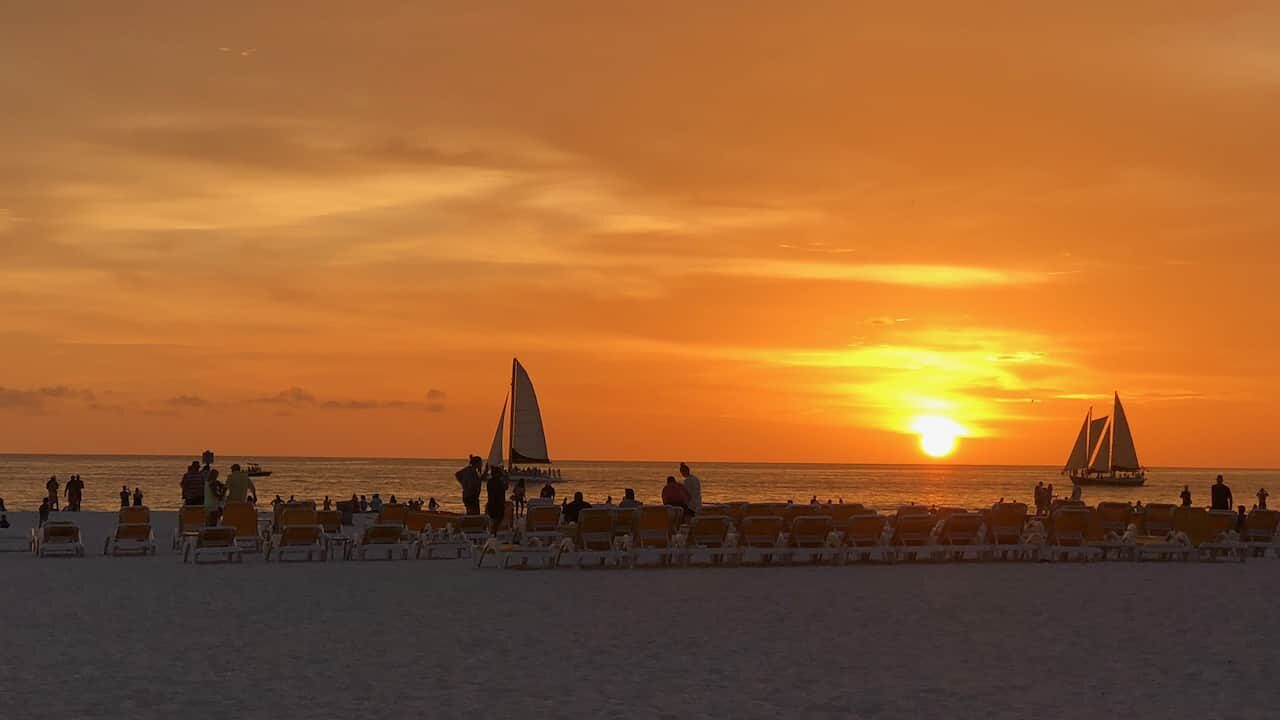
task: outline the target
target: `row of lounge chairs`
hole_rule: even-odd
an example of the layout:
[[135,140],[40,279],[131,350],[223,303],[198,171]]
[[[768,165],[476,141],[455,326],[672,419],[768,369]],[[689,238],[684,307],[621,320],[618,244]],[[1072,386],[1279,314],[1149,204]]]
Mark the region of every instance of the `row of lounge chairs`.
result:
[[660,566],[701,564],[842,563],[851,561],[978,560],[1096,560],[1243,559],[1249,555],[1280,554],[1276,531],[1280,511],[1256,511],[1248,516],[1243,537],[1236,533],[1236,514],[1156,505],[1138,513],[1124,504],[1103,503],[1095,509],[1078,503],[1061,507],[1046,519],[1030,519],[1023,503],[1001,503],[983,511],[907,506],[888,516],[857,506],[796,506],[742,503],[708,506],[688,524],[681,524],[682,511],[662,506],[635,508],[595,508],[582,510],[576,524],[559,526],[559,508],[530,506],[525,535],[505,542],[495,538],[485,546],[477,562],[482,567],[491,559],[500,567],[553,567],[565,565]]

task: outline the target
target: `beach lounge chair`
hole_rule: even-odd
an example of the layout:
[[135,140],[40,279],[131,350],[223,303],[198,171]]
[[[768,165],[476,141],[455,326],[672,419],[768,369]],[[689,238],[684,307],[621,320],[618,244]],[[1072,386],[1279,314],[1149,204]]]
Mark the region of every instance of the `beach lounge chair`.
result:
[[1208,510],[1204,516],[1204,529],[1203,540],[1196,544],[1199,559],[1212,561],[1221,558],[1233,559],[1244,562],[1248,554],[1247,542],[1237,533],[1238,519],[1237,514],[1226,510]]
[[986,519],[988,539],[993,546],[993,550],[997,556],[1007,559],[1011,557],[1021,558],[1026,555],[1027,549],[1023,547],[1023,534],[1026,527],[1028,508],[1025,503],[998,503],[986,512]]
[[1102,549],[1089,546],[1086,536],[1090,523],[1093,519],[1093,514],[1088,508],[1076,506],[1061,506],[1050,515],[1052,524],[1049,537],[1049,544],[1045,549],[1048,559],[1055,560],[1076,558],[1085,562],[1102,557]]
[[1153,503],[1145,507],[1141,515],[1140,530],[1143,536],[1164,538],[1172,531],[1175,506],[1171,504],[1159,503]]
[[[584,567],[588,560],[597,561],[600,566],[619,562],[619,554],[615,548],[613,531],[614,513],[610,508],[588,508],[580,511],[574,534],[574,551],[569,557],[579,568]],[[563,562],[563,554],[558,562]]]
[[732,525],[731,521],[727,516],[698,514],[690,524],[683,554],[683,561],[686,565],[704,562],[714,565],[722,564],[726,559],[737,556],[736,549],[726,547],[726,540]]
[[[899,511],[894,527],[893,544],[896,549],[894,559],[918,560],[922,557],[933,557],[939,552],[939,548],[932,543],[932,534],[937,524],[932,516],[927,511],[921,512],[912,509],[904,508]],[[915,508],[921,506],[909,506]]]
[[321,527],[326,557],[330,558],[339,557],[346,558],[353,538],[343,532],[342,512],[338,510],[316,512],[316,521]]
[[416,532],[416,546],[415,557],[430,559],[458,559],[471,556],[474,546],[458,529],[461,520],[464,516],[446,513],[417,511],[411,513],[406,519],[406,531],[412,536]]
[[783,543],[782,536],[785,526],[784,518],[779,515],[746,515],[738,526],[737,539],[740,563],[768,563],[786,556],[786,549]]
[[37,531],[36,553],[38,557],[66,556],[85,557],[84,547],[81,541],[81,533],[79,528],[74,522],[66,520],[49,520]]
[[233,526],[202,527],[193,541],[186,544],[183,555],[184,563],[189,562],[197,564],[219,562],[243,562],[242,548],[237,543],[237,530]]
[[562,536],[560,527],[561,515],[561,508],[557,505],[552,504],[548,505],[529,506],[525,515],[525,527],[522,534],[522,541],[528,543],[535,539],[544,544],[550,545],[559,541]]
[[888,519],[874,512],[851,516],[846,524],[843,540],[848,558],[855,560],[870,560],[874,553],[882,560],[888,560],[892,551],[886,541],[885,529],[888,525]]
[[654,505],[640,508],[637,530],[632,549],[632,565],[647,564],[651,559],[655,565],[669,565],[674,555],[671,540],[672,535],[668,510],[666,506]]
[[976,559],[981,559],[989,553],[990,547],[987,543],[987,533],[985,529],[985,517],[983,513],[963,511],[948,514],[943,520],[938,542],[943,546],[949,557],[959,560],[970,554]]
[[207,523],[207,517],[203,506],[195,506],[187,505],[181,507],[178,512],[177,525],[172,536],[172,550],[179,550],[188,542],[194,540],[201,530]]
[[838,537],[833,537],[834,521],[829,515],[803,515],[793,519],[790,531],[790,550],[787,555],[787,562],[801,561],[813,564],[829,561],[834,562],[840,554],[840,543]]
[[[257,553],[262,551],[265,541],[259,530],[258,514],[254,506],[247,502],[227,502],[222,511],[221,526],[234,528],[236,545],[245,552],[252,553]],[[314,514],[314,505],[310,510]],[[280,506],[282,513],[284,507]]]
[[483,546],[490,537],[489,526],[491,521],[487,515],[465,515],[459,516],[455,528],[457,532],[475,547]]
[[327,556],[327,547],[324,536],[324,528],[319,524],[317,511],[313,509],[299,508],[288,508],[280,516],[280,531],[266,546],[266,559],[270,561],[273,551],[278,562],[293,559],[324,561]]
[[108,536],[104,542],[103,554],[115,556],[128,555],[154,555],[157,550],[150,520],[150,511],[147,507],[135,506],[136,507],[121,508],[118,514],[117,526],[112,535]]
[[376,557],[380,555],[389,560],[395,559],[398,554],[401,559],[408,559],[413,543],[405,539],[402,526],[398,524],[375,524],[364,527],[362,532],[352,549],[352,556],[360,560],[367,560],[372,555]]
[[1131,520],[1132,509],[1129,503],[1119,502],[1099,502],[1096,511],[1103,535],[1110,532],[1118,536],[1124,535]]
[[1264,557],[1269,549],[1280,557],[1280,545],[1277,541],[1277,526],[1280,522],[1280,511],[1274,510],[1253,510],[1247,515],[1243,540],[1247,543],[1252,554],[1256,557]]

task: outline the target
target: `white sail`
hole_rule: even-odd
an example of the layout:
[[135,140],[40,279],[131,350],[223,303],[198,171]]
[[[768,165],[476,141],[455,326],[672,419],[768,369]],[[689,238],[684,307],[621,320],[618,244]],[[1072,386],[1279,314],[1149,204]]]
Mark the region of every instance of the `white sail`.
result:
[[513,359],[512,401],[512,422],[509,460],[512,465],[524,463],[550,463],[542,420],[533,385],[526,371],[518,361]]
[[1093,451],[1089,467],[1091,472],[1106,473],[1111,472],[1111,455],[1113,427],[1108,418],[1102,418],[1093,423],[1106,422],[1105,427],[1097,437],[1096,444]]
[[489,467],[503,466],[503,439],[504,423],[507,411],[507,398],[504,402],[488,457],[487,462]]
[[1117,393],[1115,397],[1114,404],[1111,454],[1110,459],[1112,471],[1135,472],[1141,469],[1129,425]]
[[1063,471],[1068,472],[1087,469],[1089,461],[1089,440],[1090,412],[1083,421],[1080,431]]

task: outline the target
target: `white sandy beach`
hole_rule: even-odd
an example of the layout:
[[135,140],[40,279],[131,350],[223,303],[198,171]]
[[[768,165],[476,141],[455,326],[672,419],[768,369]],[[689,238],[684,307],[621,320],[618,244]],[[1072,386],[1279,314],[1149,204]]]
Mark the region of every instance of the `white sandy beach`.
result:
[[[980,564],[920,566],[517,572],[475,568],[466,560],[271,565],[254,558],[232,566],[184,566],[166,543],[173,514],[157,513],[158,557],[103,558],[100,549],[113,513],[81,513],[89,558],[39,560],[26,553],[0,555],[7,590],[0,612],[4,635],[0,665],[9,717],[276,717],[475,716],[677,718],[701,717],[964,718],[992,717],[1275,718],[1273,600],[1280,592],[1280,562],[1271,559],[1240,564]],[[9,514],[15,526],[29,525],[31,514]]]

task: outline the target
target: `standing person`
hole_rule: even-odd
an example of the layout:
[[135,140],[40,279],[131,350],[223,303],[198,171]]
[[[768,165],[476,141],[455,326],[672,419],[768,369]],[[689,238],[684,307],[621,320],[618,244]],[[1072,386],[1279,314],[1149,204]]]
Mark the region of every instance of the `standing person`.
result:
[[1257,509],[1262,510],[1267,510],[1266,499],[1269,494],[1264,488],[1260,488],[1257,493],[1258,504],[1257,505]]
[[384,505],[379,493],[375,492],[373,494],[369,504],[370,511],[374,513],[379,513]]
[[1034,489],[1034,502],[1037,515],[1044,515],[1046,511],[1044,499],[1044,485],[1043,481],[1039,481]]
[[45,487],[46,487],[50,510],[57,510],[59,501],[58,495],[59,483],[56,476],[51,476]]
[[1192,495],[1189,489],[1189,485],[1184,485],[1184,488],[1180,495],[1181,505],[1183,507],[1192,507]]
[[189,465],[180,482],[181,495],[184,505],[203,505],[203,478],[198,461],[192,461]]
[[683,479],[683,484],[687,491],[689,496],[688,507],[694,514],[700,512],[702,504],[702,493],[701,482],[699,478],[691,473],[689,467],[686,463],[682,462],[678,468]]
[[369,510],[369,504],[367,499],[365,495],[360,495],[359,498],[358,508],[359,512],[363,513],[367,513]]
[[143,493],[139,487],[135,487],[134,491],[132,496],[133,506],[138,507],[143,507]]
[[490,519],[491,534],[497,534],[503,520],[505,512],[505,501],[508,483],[506,475],[501,467],[490,467],[486,486],[487,498],[485,513]]
[[540,498],[550,500],[554,500],[556,493],[555,489],[549,480],[544,485],[540,491]]
[[243,470],[238,463],[233,463],[226,483],[227,487],[226,502],[246,502],[251,490],[256,497],[256,487],[247,471]]
[[128,507],[130,503],[130,493],[127,486],[123,486],[119,494],[121,508]]
[[67,506],[68,511],[79,512],[80,510],[83,494],[84,484],[77,473],[71,476],[71,478],[66,485]]
[[525,478],[521,477],[517,479],[514,490],[512,494],[512,499],[514,507],[514,517],[519,518],[523,516],[526,502],[526,483]]
[[483,461],[480,457],[472,455],[469,459],[468,465],[455,473],[455,477],[461,487],[462,500],[467,515],[480,515],[480,498],[483,482],[480,473]]
[[325,495],[323,498],[322,510],[327,512],[332,510],[332,504],[331,500],[329,496]]
[[1078,485],[1074,485],[1072,489],[1071,501],[1078,502],[1082,500],[1082,488]]
[[1224,476],[1218,475],[1214,484],[1211,488],[1211,508],[1214,510],[1225,510],[1230,511],[1233,503],[1233,497],[1230,488],[1224,482]]
[[1238,510],[1236,532],[1242,535],[1244,534],[1247,521],[1247,513],[1244,505],[1239,505]]
[[48,520],[51,508],[51,506],[48,496],[42,500],[38,510],[39,516],[39,523],[38,527],[43,527]]
[[429,512],[435,512],[439,510],[439,504],[433,495],[431,498],[430,496],[427,506]]
[[203,503],[205,511],[207,525],[211,527],[217,526],[220,520],[222,501],[225,495],[225,485],[219,481],[219,471],[207,465],[201,472],[204,479],[204,488]]

